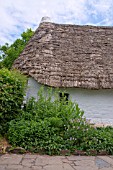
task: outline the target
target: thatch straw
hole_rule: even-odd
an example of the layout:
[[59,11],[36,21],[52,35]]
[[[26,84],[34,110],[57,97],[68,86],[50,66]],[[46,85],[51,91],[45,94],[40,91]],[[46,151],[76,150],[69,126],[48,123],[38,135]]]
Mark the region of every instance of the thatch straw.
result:
[[50,86],[57,87],[79,87],[93,89],[98,89],[105,88],[109,89],[113,88],[113,27],[82,26],[74,25],[64,25],[46,22],[40,24],[39,28],[36,31],[34,35],[29,42],[24,50],[14,64],[14,67],[20,70],[24,73],[32,77],[40,83]]

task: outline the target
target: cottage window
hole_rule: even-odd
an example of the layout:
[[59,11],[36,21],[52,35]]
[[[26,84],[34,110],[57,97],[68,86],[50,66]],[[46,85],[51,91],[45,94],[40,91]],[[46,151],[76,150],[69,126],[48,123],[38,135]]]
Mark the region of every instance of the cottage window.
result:
[[60,101],[64,100],[65,101],[68,103],[69,98],[69,94],[68,93],[64,93],[60,92],[59,95]]

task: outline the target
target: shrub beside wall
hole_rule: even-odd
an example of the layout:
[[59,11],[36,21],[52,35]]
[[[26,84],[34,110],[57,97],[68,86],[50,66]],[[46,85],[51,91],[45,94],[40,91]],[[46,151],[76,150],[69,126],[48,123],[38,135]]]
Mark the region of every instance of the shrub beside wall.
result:
[[10,122],[8,133],[8,138],[10,143],[13,147],[20,146],[29,151],[43,153],[52,155],[55,154],[65,154],[69,153],[80,154],[84,153],[93,155],[100,154],[113,154],[113,127],[99,128],[94,128],[88,124],[83,116],[83,111],[79,107],[77,103],[73,103],[72,101],[68,101],[68,103],[63,99],[59,101],[58,95],[56,93],[56,97],[54,101],[52,101],[52,97],[53,93],[50,89],[46,94],[42,88],[38,94],[38,101],[36,101],[32,98],[28,101],[19,118],[11,121]]
[[[84,118],[82,118],[83,114],[83,112],[78,106],[78,104],[74,103],[71,101],[65,101],[65,98],[61,100],[60,101],[56,91],[55,95],[51,90],[51,89],[46,93],[45,94],[43,87],[38,93],[38,101],[36,101],[32,98],[27,102],[26,107],[19,118],[11,121],[8,133],[8,138],[10,143],[14,146],[20,146],[26,149],[31,151],[36,152],[44,151],[44,153],[49,154],[60,154],[61,149],[62,150],[68,150],[66,149],[72,150],[80,146],[80,141],[82,138],[82,134],[85,134],[89,128],[89,126],[86,122]],[[54,101],[52,101],[52,95],[56,96]]]
[[24,90],[25,92],[26,79],[23,75],[16,71],[10,71],[4,68],[0,70],[0,133],[4,133],[3,134],[7,131],[8,126],[8,122],[13,119],[17,117],[17,116],[20,112],[22,103],[23,102]]

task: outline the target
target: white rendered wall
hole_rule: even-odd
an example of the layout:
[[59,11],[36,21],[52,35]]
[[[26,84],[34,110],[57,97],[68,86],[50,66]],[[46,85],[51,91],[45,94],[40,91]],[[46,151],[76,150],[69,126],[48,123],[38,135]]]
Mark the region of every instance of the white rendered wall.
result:
[[72,88],[68,89],[69,94],[73,101],[75,100],[78,103],[80,108],[84,110],[86,118],[91,119],[92,122],[106,123],[110,123],[113,124],[113,90],[104,90],[106,89],[100,90],[91,90],[83,89]]
[[[113,124],[113,90],[95,90],[91,90],[76,88],[66,88],[66,92],[68,92],[70,97],[73,100],[71,101],[76,101],[79,105],[79,107],[83,110],[84,110],[86,118],[91,119],[92,122],[107,123]],[[38,83],[32,78],[31,77],[28,81],[28,88],[26,97],[28,98],[32,97],[32,96],[36,98],[37,101],[38,97],[37,99],[37,93],[41,86],[42,85]],[[45,86],[45,89],[47,89],[47,86]],[[63,88],[62,90],[64,90]]]
[[33,79],[34,78],[29,78],[28,81],[28,85],[27,89],[26,98],[28,99],[32,97],[36,98],[36,101],[38,99],[38,95],[37,94],[41,86],[41,84],[37,83],[38,82]]

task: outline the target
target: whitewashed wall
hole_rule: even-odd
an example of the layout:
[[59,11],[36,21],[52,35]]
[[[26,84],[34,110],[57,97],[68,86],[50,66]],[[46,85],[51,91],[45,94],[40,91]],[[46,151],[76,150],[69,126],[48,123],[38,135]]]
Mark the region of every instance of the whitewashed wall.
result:
[[[68,92],[70,97],[73,100],[71,101],[76,101],[79,105],[80,108],[84,110],[86,118],[91,119],[92,122],[107,123],[113,124],[113,90],[103,90],[91,90],[76,88],[66,88],[66,92]],[[41,86],[41,84],[37,83],[33,78],[29,78],[28,83],[28,88],[26,97],[29,98],[32,96],[36,98],[37,101],[37,93]],[[47,86],[44,88],[47,89]],[[64,90],[63,88],[62,90]]]

